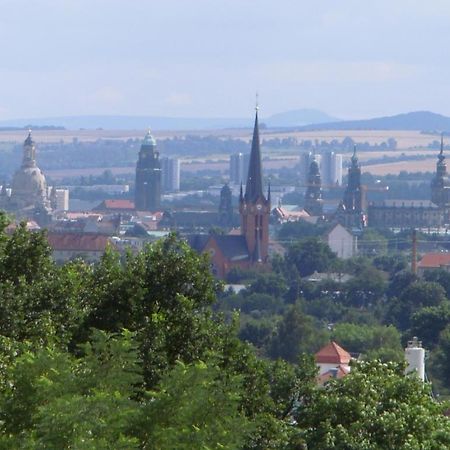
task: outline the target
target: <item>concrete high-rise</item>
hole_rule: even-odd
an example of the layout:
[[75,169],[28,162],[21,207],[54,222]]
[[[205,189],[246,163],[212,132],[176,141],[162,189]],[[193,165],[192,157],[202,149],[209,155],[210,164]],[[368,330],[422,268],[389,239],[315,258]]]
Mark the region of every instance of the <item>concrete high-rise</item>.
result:
[[334,152],[326,152],[320,156],[322,156],[320,163],[320,170],[322,181],[324,185],[342,185],[342,163],[343,159],[342,154],[337,154]]
[[162,188],[163,192],[174,192],[180,190],[180,160],[175,158],[169,158],[165,157],[161,159],[161,180]]
[[230,183],[238,184],[245,183],[246,178],[248,171],[250,154],[246,153],[238,153],[230,155],[229,172]]
[[135,197],[135,206],[136,210],[147,211],[153,211],[160,208],[161,192],[161,166],[159,158],[159,154],[156,150],[156,142],[149,130],[142,143],[139,153],[136,170]]

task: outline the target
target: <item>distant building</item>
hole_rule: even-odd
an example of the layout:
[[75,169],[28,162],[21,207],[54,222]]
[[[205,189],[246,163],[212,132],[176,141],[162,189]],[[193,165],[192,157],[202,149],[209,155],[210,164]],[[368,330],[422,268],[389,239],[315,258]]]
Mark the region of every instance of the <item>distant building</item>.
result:
[[331,342],[318,351],[315,355],[315,362],[319,369],[319,377],[318,382],[321,386],[331,379],[338,378],[342,378],[350,372],[350,368],[349,364],[352,358],[350,354],[335,342]]
[[135,199],[135,209],[143,211],[153,211],[160,209],[161,193],[161,166],[159,158],[159,154],[156,150],[156,142],[149,130],[143,141],[139,152],[139,156],[136,168]]
[[51,221],[52,215],[52,210],[45,177],[37,165],[36,160],[36,147],[30,131],[23,145],[23,155],[21,167],[15,173],[13,177],[9,194],[5,184],[2,188],[0,195],[0,208],[4,209],[15,214],[16,218],[26,218],[35,220],[41,226],[46,225]]
[[109,237],[103,234],[93,233],[56,233],[50,232],[48,235],[48,241],[52,251],[52,255],[54,260],[59,263],[63,263],[76,258],[80,258],[87,262],[96,262],[100,260],[108,245],[112,245]]
[[165,157],[161,159],[161,180],[162,190],[164,193],[171,192],[175,192],[180,190],[180,160],[175,158],[169,158]]
[[255,121],[246,187],[244,195],[241,189],[239,204],[239,209],[241,217],[241,233],[245,238],[249,254],[250,261],[253,263],[264,264],[267,262],[269,237],[269,219],[271,210],[270,205],[270,185],[267,197],[263,194],[263,181],[258,120],[258,114],[256,110]]
[[343,159],[342,154],[337,154],[334,152],[326,152],[321,155],[320,174],[321,172],[322,183],[326,186],[342,185],[343,167]]
[[376,228],[383,228],[406,229],[417,228],[422,229],[439,228],[443,228],[448,221],[445,209],[439,207],[431,201],[403,200],[386,200],[382,202],[373,202],[368,205],[368,226]]
[[296,222],[300,220],[304,220],[310,222],[311,217],[309,213],[302,208],[296,206],[292,208],[292,205],[286,206],[287,205],[280,206],[275,207],[272,211],[272,217],[277,223],[282,224],[288,222]]
[[229,174],[230,182],[239,185],[245,182],[246,178],[248,172],[249,160],[250,155],[246,153],[238,153],[230,155],[230,159]]
[[440,208],[444,208],[450,205],[450,181],[447,174],[447,168],[443,151],[444,146],[443,143],[443,138],[441,135],[441,145],[440,152],[438,156],[438,161],[436,167],[436,172],[434,177],[431,183],[431,201]]
[[308,182],[308,177],[311,163],[314,159],[320,167],[321,155],[317,155],[312,152],[301,152],[298,166],[299,170],[299,184],[302,186],[307,186]]
[[103,201],[92,210],[96,212],[113,213],[131,213],[135,211],[135,205],[133,201],[125,199],[108,199]]
[[221,191],[219,209],[219,222],[222,226],[227,227],[231,227],[233,224],[233,217],[232,196],[232,192],[228,184],[225,184]]
[[361,184],[361,170],[356,153],[356,146],[351,159],[351,165],[348,170],[348,182],[344,194],[343,200],[338,207],[336,215],[337,220],[343,225],[348,228],[361,228],[364,224],[363,197],[363,192]]
[[263,183],[258,120],[258,115],[256,111],[255,121],[245,194],[241,186],[239,201],[239,210],[241,218],[240,234],[216,235],[196,234],[187,237],[190,246],[200,252],[209,253],[211,259],[212,271],[217,277],[222,278],[233,268],[266,267],[268,260],[269,238],[270,194],[270,186],[266,197],[263,192]]
[[423,276],[426,272],[435,270],[440,269],[450,272],[450,253],[446,252],[436,252],[432,253],[427,253],[423,255],[421,259],[417,264],[417,272],[419,276]]
[[69,190],[67,189],[62,189],[56,188],[55,192],[56,198],[55,210],[58,211],[68,211],[69,209]]
[[369,205],[368,210],[368,225],[372,227],[383,228],[406,229],[416,228],[421,229],[435,229],[444,228],[448,226],[450,222],[450,181],[448,177],[445,159],[443,152],[443,140],[441,137],[441,146],[436,167],[436,171],[431,183],[431,201],[411,200],[386,200],[383,202],[374,202]]
[[323,213],[323,204],[321,183],[321,179],[318,162],[313,158],[310,165],[307,181],[307,190],[306,188],[304,207],[307,212],[312,216],[321,216]]
[[339,258],[343,259],[347,259],[356,256],[357,252],[357,236],[338,223],[334,226],[327,232],[326,236],[326,240],[330,248]]

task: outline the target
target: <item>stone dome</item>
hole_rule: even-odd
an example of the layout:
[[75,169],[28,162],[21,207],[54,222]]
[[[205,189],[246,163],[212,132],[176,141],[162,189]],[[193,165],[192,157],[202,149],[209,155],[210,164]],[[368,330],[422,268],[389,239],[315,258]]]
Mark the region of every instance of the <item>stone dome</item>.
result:
[[14,175],[11,186],[11,202],[15,204],[20,208],[44,203],[47,198],[47,184],[44,175],[38,167],[21,167]]

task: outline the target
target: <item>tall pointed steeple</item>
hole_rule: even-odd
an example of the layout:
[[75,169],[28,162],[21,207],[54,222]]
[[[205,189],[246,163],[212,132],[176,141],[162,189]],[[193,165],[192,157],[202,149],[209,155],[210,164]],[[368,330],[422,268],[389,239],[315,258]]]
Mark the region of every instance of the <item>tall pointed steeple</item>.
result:
[[255,202],[259,199],[264,199],[263,189],[261,160],[260,143],[259,133],[258,112],[258,106],[256,106],[256,110],[252,144],[249,162],[248,174],[245,192],[245,202]]
[[244,196],[241,189],[239,208],[241,219],[241,233],[245,238],[251,263],[266,264],[268,256],[269,228],[270,204],[270,186],[268,190],[268,197],[266,198],[263,192],[262,169],[259,134],[258,113],[258,107],[256,107],[255,122],[254,126],[247,181]]

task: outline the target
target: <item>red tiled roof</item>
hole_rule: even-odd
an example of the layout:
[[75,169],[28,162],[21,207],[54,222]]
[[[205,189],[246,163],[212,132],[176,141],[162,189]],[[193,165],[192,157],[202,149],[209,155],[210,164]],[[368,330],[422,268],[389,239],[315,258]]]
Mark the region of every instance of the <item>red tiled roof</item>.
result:
[[108,236],[95,233],[48,233],[48,240],[49,244],[53,250],[62,251],[81,251],[86,252],[91,251],[104,252],[109,242]]
[[351,359],[351,355],[345,350],[337,344],[335,342],[331,342],[320,350],[315,355],[315,361],[318,363],[343,364],[348,364]]
[[444,266],[450,265],[450,253],[446,253],[440,252],[442,253],[429,253],[425,254],[419,262],[417,267],[428,268],[438,268]]
[[135,206],[133,201],[129,200],[115,199],[109,199],[104,201],[104,204],[107,209],[127,209],[134,210]]
[[97,206],[92,211],[133,211],[135,208],[134,202],[130,200],[120,199],[108,199],[103,201]]

